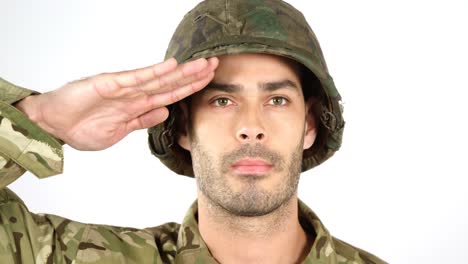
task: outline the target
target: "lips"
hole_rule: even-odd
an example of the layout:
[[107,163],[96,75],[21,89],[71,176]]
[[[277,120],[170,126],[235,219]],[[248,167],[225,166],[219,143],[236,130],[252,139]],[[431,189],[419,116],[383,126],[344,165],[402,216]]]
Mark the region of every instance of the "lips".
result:
[[243,159],[236,162],[231,166],[233,171],[236,173],[243,174],[264,174],[268,172],[273,168],[272,164],[263,160],[257,159]]

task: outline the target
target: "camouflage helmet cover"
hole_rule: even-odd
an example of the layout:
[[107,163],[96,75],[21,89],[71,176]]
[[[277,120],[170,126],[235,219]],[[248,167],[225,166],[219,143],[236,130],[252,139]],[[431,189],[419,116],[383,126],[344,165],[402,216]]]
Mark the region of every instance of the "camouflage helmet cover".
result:
[[[260,53],[276,55],[286,57],[302,64],[317,81],[317,85],[303,85],[304,94],[309,89],[318,89],[321,95],[314,111],[319,120],[317,141],[311,148],[304,150],[302,164],[302,172],[310,169],[320,164],[329,158],[340,148],[344,126],[344,121],[342,117],[341,98],[328,71],[318,40],[302,14],[292,6],[281,0],[205,0],[185,15],[175,32],[167,49],[166,58],[175,57],[179,63],[200,58],[206,58],[223,55],[245,53]],[[194,177],[190,152],[183,149],[175,142],[176,138],[173,130],[176,105],[169,106],[170,116],[165,122],[148,129],[150,149],[168,168],[178,174]]]

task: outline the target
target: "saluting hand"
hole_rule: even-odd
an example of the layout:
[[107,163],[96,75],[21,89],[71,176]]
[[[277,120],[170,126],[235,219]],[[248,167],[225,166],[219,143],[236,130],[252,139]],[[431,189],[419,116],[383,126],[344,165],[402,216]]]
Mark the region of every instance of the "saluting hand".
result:
[[172,58],[162,63],[144,68],[121,72],[101,74],[81,80],[72,82],[56,90],[39,95],[29,96],[18,103],[16,107],[25,113],[42,128],[74,148],[81,150],[101,150],[112,146],[134,130],[151,127],[164,121],[168,116],[168,110],[166,106],[176,102],[204,88],[214,78],[214,71],[218,65],[218,58],[200,59],[179,65],[176,60]]

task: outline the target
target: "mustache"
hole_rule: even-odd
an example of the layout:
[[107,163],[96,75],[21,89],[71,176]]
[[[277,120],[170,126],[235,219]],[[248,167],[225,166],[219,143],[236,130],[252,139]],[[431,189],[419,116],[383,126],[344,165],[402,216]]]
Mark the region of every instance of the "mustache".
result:
[[262,159],[274,165],[273,170],[277,171],[281,171],[283,169],[285,162],[282,156],[276,152],[269,149],[261,144],[258,143],[254,145],[246,144],[242,145],[241,147],[235,150],[222,155],[221,161],[222,171],[224,173],[228,172],[232,164],[243,158],[257,158]]

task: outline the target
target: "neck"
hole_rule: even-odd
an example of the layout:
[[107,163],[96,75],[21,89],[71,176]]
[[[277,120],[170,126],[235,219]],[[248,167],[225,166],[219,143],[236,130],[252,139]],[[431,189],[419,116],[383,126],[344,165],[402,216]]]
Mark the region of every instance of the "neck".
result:
[[224,264],[229,263],[300,263],[304,259],[308,252],[312,243],[301,226],[298,219],[298,205],[297,196],[292,197],[289,201],[273,212],[264,216],[250,217],[246,217],[233,215],[217,205],[215,205],[208,199],[203,194],[199,193],[198,206],[198,220],[200,233],[215,259]]

